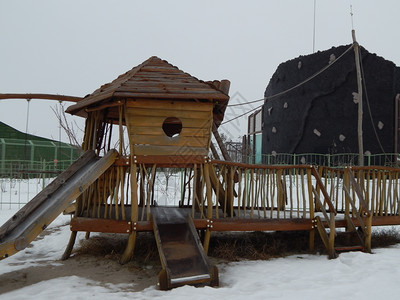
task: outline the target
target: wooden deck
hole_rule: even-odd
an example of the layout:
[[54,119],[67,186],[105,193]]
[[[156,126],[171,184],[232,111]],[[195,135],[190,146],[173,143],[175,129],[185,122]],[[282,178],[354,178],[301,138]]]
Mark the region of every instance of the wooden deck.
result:
[[[274,217],[270,218],[264,218],[257,216],[251,218],[248,212],[246,217],[238,218],[239,217],[216,218],[214,213],[213,219],[202,218],[200,213],[196,212],[193,217],[193,221],[196,229],[203,230],[208,228],[212,231],[309,231],[314,229],[314,219],[292,217],[284,218],[278,215],[275,210],[268,210],[266,215]],[[141,232],[146,231],[153,231],[153,220],[145,220],[134,222],[129,221],[130,217],[130,206],[125,206],[127,220],[116,220],[116,218],[106,218],[74,217],[71,221],[71,231],[78,231],[99,232],[116,233],[130,233],[133,231]],[[389,215],[385,216],[372,216],[372,226],[383,226],[400,225],[400,215]],[[172,220],[174,215],[187,216],[192,214],[192,209],[187,207],[185,208],[173,207],[152,207],[150,212],[158,211],[162,208],[163,211],[170,214]],[[335,221],[335,228],[344,228],[348,225],[343,214],[339,213]],[[296,215],[297,211],[286,211],[285,213],[279,212],[283,215],[292,216]],[[356,227],[360,226],[357,218],[351,218]],[[329,228],[328,220],[321,219],[325,227]],[[236,216],[239,209],[235,208]],[[111,212],[111,216],[116,215]]]
[[160,182],[156,168],[141,164],[134,169],[127,165],[117,165],[112,168],[99,179],[78,203],[77,212],[71,222],[71,231],[126,233],[130,237],[123,261],[128,261],[132,255],[137,232],[153,230],[152,214],[161,210],[173,220],[177,214],[191,217],[196,229],[205,231],[204,247],[207,251],[209,240],[213,231],[308,231],[310,250],[314,248],[314,236],[319,235],[327,249],[329,257],[333,258],[345,248],[335,246],[336,228],[342,228],[357,235],[360,242],[356,245],[349,245],[347,249],[362,249],[367,252],[371,252],[371,226],[400,225],[400,192],[400,169],[377,167],[368,169],[358,168],[333,169],[303,165],[293,166],[276,166],[250,165],[221,162],[208,162],[180,170],[182,188],[179,196],[179,207],[159,207],[153,192],[155,182]]

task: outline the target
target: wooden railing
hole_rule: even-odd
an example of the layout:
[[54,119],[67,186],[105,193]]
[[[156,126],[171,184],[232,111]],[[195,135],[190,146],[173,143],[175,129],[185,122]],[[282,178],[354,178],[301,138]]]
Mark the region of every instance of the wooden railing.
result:
[[[78,199],[75,216],[80,217],[128,221],[132,228],[124,261],[128,261],[134,242],[137,222],[151,223],[151,207],[159,205],[179,206],[200,223],[212,222],[232,224],[238,221],[245,221],[239,224],[255,224],[259,222],[281,224],[280,220],[292,224],[301,223],[305,220],[310,220],[310,250],[314,243],[314,233],[318,232],[331,258],[336,257],[335,237],[337,232],[336,226],[346,226],[346,231],[353,232],[357,236],[363,250],[370,253],[372,217],[399,216],[399,169],[355,167],[343,169],[337,169],[321,167],[317,168],[308,165],[288,166],[266,166],[217,161],[212,161],[202,164],[196,164],[191,167],[171,170],[159,168],[155,165],[133,164],[127,159],[121,159],[110,168]],[[159,189],[165,187],[164,197],[172,191],[167,189],[169,176],[175,177],[173,191],[176,195],[173,203],[161,199]],[[212,225],[207,223],[205,238],[204,248],[207,249]],[[287,227],[274,227],[283,230]],[[232,230],[226,227],[222,230]]]
[[313,184],[312,170],[312,166],[266,166],[213,161],[210,165],[214,167],[209,171],[212,173],[211,177],[213,200],[213,216],[216,218],[231,218],[270,219],[274,218],[278,219],[297,218],[313,218],[314,214],[311,188]]
[[[330,220],[339,213],[354,219],[359,223],[369,216],[387,216],[399,214],[399,169],[381,168],[359,168],[335,169],[322,167],[317,169],[312,166],[301,165],[297,166],[267,166],[214,161],[189,168],[175,170],[172,176],[179,177],[173,186],[177,201],[168,204],[192,209],[192,218],[208,219],[212,218],[251,219],[315,219],[316,214],[330,224]],[[101,218],[110,218],[118,220],[130,220],[134,211],[127,208],[132,204],[130,165],[126,161],[117,164],[111,168],[94,183],[84,194],[78,202],[77,216]],[[138,206],[136,220],[150,220],[150,208],[155,205],[164,205],[164,202],[159,200],[158,189],[166,182],[160,179],[166,172],[155,165],[150,167],[138,164],[136,174]]]

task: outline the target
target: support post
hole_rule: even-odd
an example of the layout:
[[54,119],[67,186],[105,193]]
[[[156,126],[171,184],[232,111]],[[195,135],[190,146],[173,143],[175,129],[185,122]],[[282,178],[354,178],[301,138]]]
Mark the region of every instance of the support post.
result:
[[211,141],[210,146],[214,159],[219,160],[220,160],[219,154],[218,153],[216,149],[214,144],[213,144]]
[[[137,179],[136,174],[137,176],[137,165],[135,162],[133,155],[132,156],[130,180],[131,182],[131,221],[134,224],[138,221],[138,201],[137,192],[138,188]],[[128,242],[125,250],[120,260],[120,264],[124,264],[128,262],[132,259],[136,241],[136,237],[137,233],[134,225],[133,228],[132,232],[129,235]]]
[[[350,185],[349,170],[347,166],[344,170],[343,179],[343,184],[345,188],[349,191],[350,191]],[[350,217],[350,201],[349,196],[346,192],[345,194],[345,216]],[[346,232],[351,231],[351,229],[347,223],[346,226]]]
[[219,134],[218,129],[215,123],[215,121],[213,124],[212,131],[215,138],[218,144],[223,156],[226,161],[232,161],[230,156]]
[[372,211],[367,218],[366,223],[365,240],[365,252],[370,253],[371,253],[372,243],[371,244],[372,224]]
[[[394,113],[395,117],[394,124],[395,122],[394,131],[394,153],[397,154],[398,150],[398,146],[399,128],[399,108],[400,94],[397,94],[395,98],[395,101],[394,106],[395,111]],[[397,161],[395,156],[394,161],[398,162]]]
[[[212,199],[212,188],[210,178],[210,170],[209,172],[210,165],[211,164],[207,163],[203,165],[204,167],[204,177],[206,185],[207,209],[207,218],[209,221],[212,217],[212,210],[213,206]],[[204,239],[204,243],[203,248],[204,246],[204,251],[207,255],[208,252],[210,241],[212,224],[208,224],[205,234]]]
[[[312,175],[311,172],[311,168],[308,168],[306,172],[307,172],[307,177],[308,193],[309,199],[310,219],[314,220],[314,199],[312,189],[312,183],[311,179]],[[311,230],[309,234],[309,248],[310,252],[314,252],[315,238],[315,229],[313,230]]]
[[70,256],[72,252],[74,244],[76,239],[77,233],[77,231],[72,231],[71,234],[68,244],[64,253],[61,259],[62,260],[67,260]]
[[363,131],[362,127],[363,119],[363,111],[362,88],[362,81],[360,63],[359,45],[357,41],[356,40],[355,31],[353,28],[352,32],[352,36],[354,48],[355,56],[355,60],[357,76],[358,96],[357,95],[358,103],[358,141],[359,155],[358,162],[359,166],[363,166],[364,162],[363,152]]

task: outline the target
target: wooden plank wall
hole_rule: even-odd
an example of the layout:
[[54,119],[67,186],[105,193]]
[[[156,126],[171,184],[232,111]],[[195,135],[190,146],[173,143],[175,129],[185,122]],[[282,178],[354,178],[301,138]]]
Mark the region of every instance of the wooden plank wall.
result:
[[[213,116],[212,111],[214,105],[210,102],[191,102],[160,100],[135,99],[126,102],[126,118],[130,142],[133,155],[207,155],[211,138],[211,132]],[[165,134],[162,128],[163,122],[167,117],[175,117],[181,120],[182,124],[182,130],[178,137],[170,137]]]

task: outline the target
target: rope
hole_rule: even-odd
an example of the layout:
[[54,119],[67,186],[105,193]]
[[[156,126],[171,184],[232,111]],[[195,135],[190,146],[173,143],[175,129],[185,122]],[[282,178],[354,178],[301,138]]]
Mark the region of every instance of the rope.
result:
[[221,125],[223,125],[230,122],[235,120],[254,111],[262,107],[265,104],[263,104],[246,112],[242,114],[231,119],[221,123]]
[[337,58],[329,64],[302,82],[288,89],[276,94],[271,96],[265,97],[265,100],[269,100],[276,97],[280,96],[293,90],[310,81],[325,71],[329,68],[339,60],[348,52],[353,48],[353,45],[352,45]]
[[263,98],[261,99],[260,99],[248,102],[235,104],[228,105],[228,107],[232,107],[245,105],[254,103],[266,100]]
[[[285,94],[301,86],[310,81],[325,71],[329,68],[339,60],[348,52],[353,48],[352,44],[348,49],[344,51],[341,55],[329,64],[303,81],[292,87],[276,94],[271,96],[268,96],[262,99],[251,101],[249,102],[230,105],[227,106],[229,107],[240,106],[258,102],[262,101],[266,101]],[[224,122],[220,124],[223,125],[239,118],[262,107],[264,105],[263,104],[246,112],[238,116]]]
[[373,130],[378,143],[382,151],[382,153],[386,154],[386,153],[382,145],[378,134],[374,122],[372,115],[369,98],[368,96],[366,84],[364,71],[362,61],[361,50],[361,46],[360,49],[360,53],[359,51],[360,60],[361,72],[363,88],[365,93],[366,103],[367,103],[368,111],[372,127],[373,127]]

